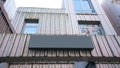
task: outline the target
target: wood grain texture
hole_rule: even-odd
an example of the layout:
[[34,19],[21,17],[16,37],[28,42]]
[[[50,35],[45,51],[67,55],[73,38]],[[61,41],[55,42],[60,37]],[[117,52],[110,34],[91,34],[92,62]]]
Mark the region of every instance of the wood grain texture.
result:
[[0,34],[1,38],[0,40],[2,41],[1,43],[0,52],[1,50],[0,55],[0,57],[34,57],[32,56],[37,57],[45,57],[43,56],[50,57],[81,57],[79,56],[88,57],[114,57],[112,58],[116,57],[120,57],[120,47],[118,42],[120,42],[120,37],[118,36],[107,35],[103,36],[99,35],[93,36],[91,38],[93,42],[94,46],[94,49],[91,51],[87,50],[83,50],[77,49],[76,50],[70,49],[59,49],[61,50],[57,49],[59,50],[53,49],[38,49],[32,50],[28,48],[29,44],[30,35],[24,34]]
[[108,0],[103,0],[103,3],[101,4],[106,14],[111,22],[111,23],[116,31],[118,35],[119,33],[120,35],[120,26],[119,22],[120,24],[120,18],[119,20],[120,16],[119,18],[120,12],[119,10],[120,6],[119,4],[118,6],[116,2],[116,4],[113,4],[114,2],[113,3]]
[[112,26],[112,25],[104,11],[102,7],[99,3],[99,1],[95,0],[91,0],[91,2],[96,12],[97,13],[87,14],[76,14],[74,8],[73,1],[71,0],[67,0],[63,2],[64,4],[65,9],[61,8],[62,9],[57,9],[41,8],[26,7],[22,7],[18,8],[15,16],[13,20],[12,21],[14,28],[15,30],[16,28],[17,33],[20,33],[24,31],[22,30],[24,26],[25,21],[23,20],[28,19],[37,19],[40,21],[38,22],[39,26],[38,29],[37,34],[81,34],[80,30],[79,29],[78,21],[99,21],[103,28],[105,32],[105,34],[110,35],[116,35],[116,32]]
[[[27,68],[25,67],[30,68],[75,68],[75,64],[73,63],[65,63],[67,64],[60,63],[62,64],[56,63],[51,63],[45,64],[35,63],[31,64],[33,63],[23,63],[25,64],[17,63],[11,63],[9,66],[9,68],[19,68],[17,67],[23,68]],[[95,64],[96,68],[119,68],[120,66],[119,67],[120,63],[112,63],[106,62],[108,63],[104,62],[102,63],[100,62]],[[81,65],[81,67],[82,67],[82,66]]]

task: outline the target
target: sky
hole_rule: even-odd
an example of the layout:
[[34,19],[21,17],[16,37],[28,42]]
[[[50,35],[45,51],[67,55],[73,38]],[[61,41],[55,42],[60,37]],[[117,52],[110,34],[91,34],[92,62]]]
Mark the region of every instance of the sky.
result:
[[15,0],[16,6],[17,7],[35,7],[48,8],[61,8],[62,6],[62,0]]

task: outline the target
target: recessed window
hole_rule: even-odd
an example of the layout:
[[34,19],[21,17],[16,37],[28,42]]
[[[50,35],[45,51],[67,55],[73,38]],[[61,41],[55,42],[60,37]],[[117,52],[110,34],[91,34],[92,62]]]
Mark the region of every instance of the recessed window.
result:
[[24,33],[30,34],[34,34],[37,33],[38,25],[38,19],[26,19],[25,22],[24,29]]
[[75,62],[74,64],[74,68],[96,68],[95,62]]
[[86,21],[82,22],[83,21],[79,22],[79,24],[80,32],[84,35],[99,35],[104,34],[104,31],[102,27],[99,22],[84,22]]
[[91,0],[73,0],[73,2],[76,13],[94,13],[94,10],[92,5],[90,1]]

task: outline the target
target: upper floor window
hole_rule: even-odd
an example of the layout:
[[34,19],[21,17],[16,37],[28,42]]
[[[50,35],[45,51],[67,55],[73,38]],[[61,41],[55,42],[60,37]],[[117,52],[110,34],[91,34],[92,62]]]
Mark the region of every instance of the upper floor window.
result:
[[91,0],[73,0],[73,2],[76,13],[93,13],[94,11],[94,10],[90,1]]
[[38,19],[26,19],[25,22],[24,29],[24,33],[30,34],[34,34],[37,33],[38,23]]
[[99,35],[104,34],[104,31],[102,27],[99,22],[79,22],[79,26],[80,30],[83,35]]

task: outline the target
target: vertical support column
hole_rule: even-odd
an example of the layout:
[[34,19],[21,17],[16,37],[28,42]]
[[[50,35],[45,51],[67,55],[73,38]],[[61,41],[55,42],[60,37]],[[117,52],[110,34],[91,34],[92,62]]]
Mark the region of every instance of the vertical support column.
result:
[[78,26],[78,22],[76,16],[73,4],[73,0],[64,0],[64,2],[65,12],[68,13],[69,18],[70,22],[69,20],[70,24],[71,22],[72,34],[79,34]]

